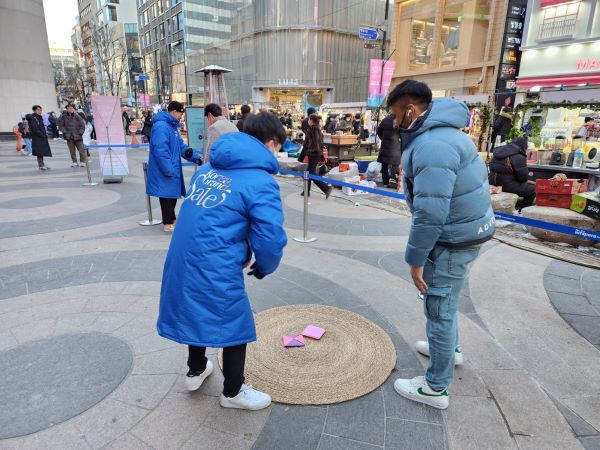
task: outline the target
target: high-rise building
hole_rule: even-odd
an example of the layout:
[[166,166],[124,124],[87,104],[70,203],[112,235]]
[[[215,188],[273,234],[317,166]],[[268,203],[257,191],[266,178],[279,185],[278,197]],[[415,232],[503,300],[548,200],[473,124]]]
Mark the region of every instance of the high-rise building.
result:
[[135,80],[135,74],[141,72],[141,61],[138,32],[136,3],[131,0],[127,1],[113,0],[78,0],[82,51],[88,75],[93,81],[93,90],[97,93],[109,95],[120,95],[126,101],[133,98],[136,91]]
[[366,101],[370,59],[379,57],[379,49],[366,49],[358,34],[359,25],[382,25],[386,0],[364,0],[359,2],[347,0],[221,0],[217,1],[197,0],[138,0],[138,15],[142,53],[144,57],[145,70],[150,77],[147,88],[153,102],[163,102],[170,98],[191,103],[203,102],[203,75],[195,72],[205,66],[216,64],[232,70],[225,78],[230,103],[237,104],[251,102],[258,106],[300,108],[308,104],[319,104],[337,101]]
[[0,17],[0,52],[2,59],[0,66],[0,133],[9,133],[20,120],[20,112],[32,113],[31,108],[34,104],[39,104],[47,111],[56,110],[56,100],[43,5],[42,0],[18,0],[20,1],[3,2]]

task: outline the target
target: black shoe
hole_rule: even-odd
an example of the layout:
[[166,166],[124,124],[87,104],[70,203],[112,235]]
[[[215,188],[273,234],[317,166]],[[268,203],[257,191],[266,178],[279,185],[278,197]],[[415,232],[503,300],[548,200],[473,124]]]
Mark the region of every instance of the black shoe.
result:
[[333,190],[333,186],[332,188],[331,185],[325,194],[325,199],[327,200],[330,196]]
[[[299,195],[304,196],[304,192],[300,192],[302,193]],[[310,196],[310,193],[308,193],[308,196]]]

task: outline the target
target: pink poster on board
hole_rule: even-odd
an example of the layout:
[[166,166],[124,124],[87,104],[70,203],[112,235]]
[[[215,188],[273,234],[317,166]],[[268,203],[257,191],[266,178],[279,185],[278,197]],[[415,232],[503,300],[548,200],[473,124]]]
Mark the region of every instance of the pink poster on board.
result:
[[[115,96],[92,96],[92,107],[97,144],[108,145],[125,144],[125,134],[121,109],[120,104],[120,98]],[[104,177],[115,176],[129,175],[127,157],[127,151],[125,147],[111,148],[98,148],[98,150],[101,172]]]
[[382,64],[382,59],[370,59],[370,70],[368,94],[368,106],[379,107],[383,101],[390,87],[396,64],[394,60],[387,60],[383,69],[383,77],[381,76]]

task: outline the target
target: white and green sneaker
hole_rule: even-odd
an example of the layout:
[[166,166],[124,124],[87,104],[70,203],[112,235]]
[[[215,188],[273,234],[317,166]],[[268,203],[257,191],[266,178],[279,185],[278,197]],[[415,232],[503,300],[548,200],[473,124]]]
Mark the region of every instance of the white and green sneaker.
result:
[[423,403],[438,409],[448,409],[449,401],[448,387],[439,392],[435,391],[429,387],[423,376],[419,376],[412,379],[397,379],[394,383],[394,388],[399,395],[416,402]]
[[[430,356],[429,345],[427,341],[417,341],[414,346],[416,351],[421,354],[428,357]],[[455,366],[463,365],[464,360],[463,357],[462,349],[459,345],[455,349]]]

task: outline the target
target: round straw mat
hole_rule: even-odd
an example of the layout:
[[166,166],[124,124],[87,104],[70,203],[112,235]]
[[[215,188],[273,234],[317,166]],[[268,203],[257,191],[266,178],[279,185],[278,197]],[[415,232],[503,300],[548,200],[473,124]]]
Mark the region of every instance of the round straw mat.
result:
[[[362,396],[378,388],[389,376],[396,363],[396,352],[391,339],[381,328],[358,314],[332,307],[320,305],[291,305],[267,310],[256,315],[257,341],[248,345],[245,371],[246,383],[251,384],[257,389],[269,393],[276,402],[291,404],[316,405],[342,402]],[[327,331],[319,341],[305,337],[305,347],[283,348],[282,335],[296,335],[301,333],[308,324],[323,328]],[[222,367],[221,352],[218,359]]]

